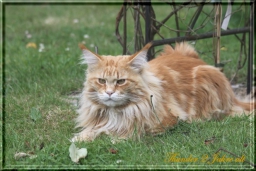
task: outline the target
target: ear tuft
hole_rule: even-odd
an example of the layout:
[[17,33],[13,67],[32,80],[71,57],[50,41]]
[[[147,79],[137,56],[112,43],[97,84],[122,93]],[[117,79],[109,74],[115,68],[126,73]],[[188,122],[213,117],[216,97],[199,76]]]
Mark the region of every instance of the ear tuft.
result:
[[140,52],[136,54],[130,62],[130,65],[134,70],[139,71],[142,69],[147,62],[147,50],[143,50],[145,51],[140,51]]
[[82,62],[80,63],[85,64],[89,65],[88,66],[97,64],[98,62],[102,60],[103,59],[99,56],[95,54],[86,48],[83,44],[79,44],[79,46],[82,51]]
[[80,43],[79,42],[79,46],[81,50],[87,49],[84,44]]
[[134,70],[139,72],[147,63],[147,54],[148,50],[152,45],[152,43],[148,43],[145,47],[144,45],[144,49],[143,47],[142,50],[135,54],[130,57],[130,61],[129,63],[130,65]]

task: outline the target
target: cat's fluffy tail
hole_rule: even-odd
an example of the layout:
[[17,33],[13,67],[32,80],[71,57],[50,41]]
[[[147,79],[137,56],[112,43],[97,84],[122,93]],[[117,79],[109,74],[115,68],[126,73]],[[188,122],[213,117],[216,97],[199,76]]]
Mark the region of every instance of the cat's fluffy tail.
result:
[[242,114],[251,115],[251,114],[255,115],[256,109],[256,103],[254,102],[244,102],[240,101],[237,99],[235,99],[233,108],[232,109],[232,115],[244,115]]
[[186,56],[198,59],[199,58],[198,54],[194,48],[194,47],[189,44],[186,42],[182,42],[180,43],[176,43],[175,50],[176,51],[182,53]]
[[163,55],[167,55],[175,53],[175,52],[185,56],[188,57],[196,58],[197,59],[199,58],[198,54],[194,48],[194,47],[189,44],[186,42],[179,42],[181,43],[176,43],[174,50],[170,45],[165,45],[164,49],[164,53],[160,54]]

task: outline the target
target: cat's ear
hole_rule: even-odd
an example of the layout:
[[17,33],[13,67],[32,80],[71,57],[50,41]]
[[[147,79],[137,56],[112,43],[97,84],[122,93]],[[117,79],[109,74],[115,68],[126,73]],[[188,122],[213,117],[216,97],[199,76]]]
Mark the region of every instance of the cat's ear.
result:
[[129,64],[134,70],[139,71],[144,67],[147,62],[147,53],[149,49],[152,45],[152,43],[149,43],[145,45],[140,51],[133,55],[129,57]]
[[97,64],[100,61],[102,61],[102,57],[92,52],[86,48],[83,44],[79,44],[79,46],[82,51],[82,62],[80,63],[85,64],[89,65],[88,66]]

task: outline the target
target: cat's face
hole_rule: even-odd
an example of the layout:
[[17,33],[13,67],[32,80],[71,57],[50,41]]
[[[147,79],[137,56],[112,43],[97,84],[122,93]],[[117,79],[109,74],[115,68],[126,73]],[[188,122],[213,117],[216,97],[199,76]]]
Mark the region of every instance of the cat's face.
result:
[[87,73],[87,77],[86,84],[87,90],[86,95],[93,101],[104,105],[110,107],[115,107],[128,105],[129,103],[133,102],[135,103],[139,101],[145,93],[141,81],[141,77],[140,75],[147,63],[146,57],[147,51],[150,46],[150,43],[138,53],[130,56],[100,56],[91,52],[83,46],[83,55],[84,63],[88,64]]

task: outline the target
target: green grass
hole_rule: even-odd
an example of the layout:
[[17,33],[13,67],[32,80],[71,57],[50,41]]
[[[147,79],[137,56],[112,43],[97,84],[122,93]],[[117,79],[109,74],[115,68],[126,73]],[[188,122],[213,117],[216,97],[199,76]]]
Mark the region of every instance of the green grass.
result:
[[[247,162],[229,162],[209,164],[202,162],[168,162],[168,153],[179,153],[181,157],[186,158],[191,155],[199,160],[207,154],[210,159],[219,148],[223,148],[239,156],[244,155],[247,161],[254,162],[253,122],[246,117],[236,118],[227,118],[220,122],[205,122],[181,123],[173,129],[160,136],[153,137],[148,134],[139,141],[130,140],[116,144],[112,144],[109,137],[103,135],[92,142],[75,143],[79,148],[86,147],[89,155],[78,164],[72,162],[69,157],[69,140],[77,130],[74,129],[75,107],[66,101],[68,95],[75,91],[81,91],[84,78],[84,72],[86,66],[79,65],[81,52],[78,47],[78,43],[85,41],[87,46],[92,49],[91,44],[99,46],[99,54],[109,54],[116,55],[122,53],[122,49],[114,35],[115,23],[115,18],[120,8],[118,5],[47,5],[5,5],[5,37],[4,41],[5,49],[4,60],[5,84],[4,139],[3,150],[4,168],[8,169],[37,168],[244,168],[251,168]],[[235,60],[234,56],[238,56],[239,50],[237,43],[234,38],[223,38],[222,41],[227,48],[227,52],[222,52],[225,58]],[[207,52],[211,47],[211,39],[196,42],[196,47],[199,52]],[[16,160],[14,156],[16,152],[32,153],[38,156],[34,159],[24,158]],[[157,6],[156,10],[159,17],[164,16],[169,12]],[[245,81],[246,69],[240,72],[240,81]],[[133,24],[128,26],[129,39],[133,34]],[[231,62],[227,68],[231,72],[237,62]],[[31,42],[35,43],[37,48],[26,48],[26,45]],[[38,52],[40,42],[45,46],[44,52]],[[215,137],[213,142],[206,146],[205,141],[210,138]],[[211,62],[210,53],[201,56]],[[235,157],[221,151],[220,156]],[[109,152],[110,148],[117,150],[116,155]],[[31,34],[31,38],[26,37],[26,30]],[[73,23],[74,19],[78,19],[79,23]],[[89,38],[84,38],[84,35],[89,35]],[[118,159],[122,161],[117,163]],[[39,116],[38,118],[32,116]]]

